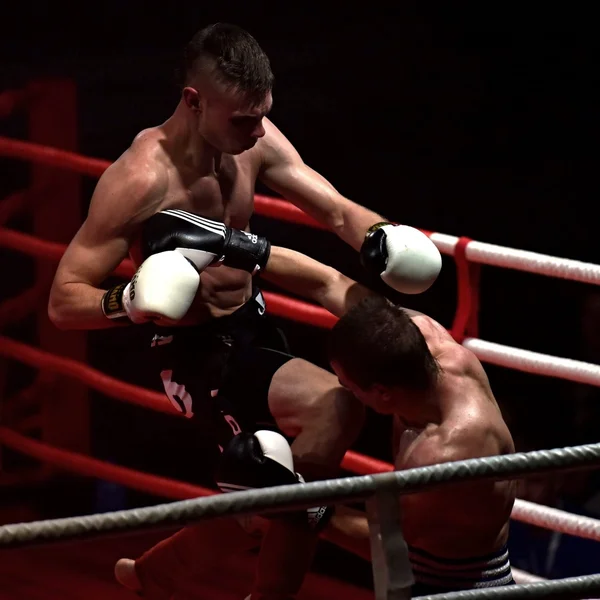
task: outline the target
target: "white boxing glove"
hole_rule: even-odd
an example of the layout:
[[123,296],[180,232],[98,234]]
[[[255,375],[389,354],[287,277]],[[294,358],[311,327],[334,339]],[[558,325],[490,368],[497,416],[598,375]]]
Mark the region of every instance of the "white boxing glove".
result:
[[294,461],[291,447],[283,435],[271,430],[258,430],[253,435],[258,439],[264,458],[274,461],[291,472],[296,477],[294,466]]
[[150,256],[141,265],[130,282],[126,284],[120,284],[112,288],[105,293],[102,300],[102,310],[109,319],[127,319],[134,323],[139,324],[151,321],[169,323],[178,321],[184,317],[192,304],[200,283],[200,274],[187,258],[177,251],[165,251]]
[[430,288],[437,278],[440,272],[442,264],[441,254],[429,237],[417,229],[404,225],[395,225],[384,222],[376,224],[369,228],[360,251],[361,263],[366,270],[379,276],[388,286],[397,291],[406,294],[419,294]]
[[[303,477],[295,471],[292,451],[286,439],[279,433],[268,430],[259,430],[254,433],[242,432],[234,436],[222,452],[216,475],[218,487],[224,492],[232,492],[241,490],[304,483]],[[312,529],[321,529],[326,525],[335,507],[319,506],[295,513]]]
[[239,489],[257,488],[298,483],[298,478],[295,472],[292,452],[288,442],[281,434],[268,430],[260,430],[254,433],[242,432],[233,437],[223,451],[217,473],[217,483],[220,489],[227,492]]

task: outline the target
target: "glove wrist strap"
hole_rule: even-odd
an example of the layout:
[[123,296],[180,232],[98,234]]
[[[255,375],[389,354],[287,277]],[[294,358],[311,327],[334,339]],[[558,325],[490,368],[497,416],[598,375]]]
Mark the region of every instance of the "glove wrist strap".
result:
[[101,306],[103,313],[108,319],[118,321],[127,321],[131,322],[128,316],[124,301],[124,296],[127,285],[126,283],[121,283],[107,290],[103,296],[101,302]]
[[251,234],[243,231],[231,230],[231,235],[226,245],[224,253],[225,254],[224,265],[244,270],[254,275],[265,267],[269,259],[271,246],[268,240],[255,234]]
[[383,221],[374,224],[370,226],[367,230],[365,234],[365,238],[367,238],[376,231],[382,227],[390,225],[393,225],[389,222]]

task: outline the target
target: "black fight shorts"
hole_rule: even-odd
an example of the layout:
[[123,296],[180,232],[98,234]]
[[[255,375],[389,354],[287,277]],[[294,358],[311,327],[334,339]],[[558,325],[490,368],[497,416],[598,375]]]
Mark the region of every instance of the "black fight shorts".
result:
[[251,299],[231,315],[214,319],[196,326],[166,328],[157,326],[151,344],[151,363],[161,380],[166,394],[176,409],[186,417],[195,420],[205,435],[212,435],[216,444],[223,448],[234,435],[243,431],[253,432],[259,429],[278,429],[268,406],[268,393],[272,378],[279,368],[293,358],[288,352],[287,344],[283,335],[265,314],[265,302],[260,290],[255,289]]

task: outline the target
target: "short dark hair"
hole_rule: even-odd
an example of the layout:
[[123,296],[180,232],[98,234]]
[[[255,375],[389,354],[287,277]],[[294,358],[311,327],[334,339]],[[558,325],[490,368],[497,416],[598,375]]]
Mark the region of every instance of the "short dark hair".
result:
[[185,47],[184,53],[182,85],[187,85],[201,72],[211,72],[220,81],[228,86],[237,88],[248,96],[250,100],[257,103],[261,102],[272,89],[274,78],[268,57],[253,36],[243,29],[235,25],[224,23],[216,23],[199,30]]
[[439,375],[440,369],[438,362],[432,355],[422,333],[404,309],[393,304],[382,296],[369,296],[353,307],[339,319],[331,331],[328,350],[329,360],[339,363],[349,378],[363,389],[367,389],[374,384],[403,387],[416,390],[426,390],[432,387]]

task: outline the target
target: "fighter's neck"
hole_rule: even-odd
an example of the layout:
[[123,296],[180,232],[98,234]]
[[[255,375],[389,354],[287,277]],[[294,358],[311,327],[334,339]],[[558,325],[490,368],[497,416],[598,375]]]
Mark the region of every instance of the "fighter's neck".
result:
[[162,126],[168,140],[170,153],[174,154],[175,162],[192,168],[199,176],[218,175],[221,165],[222,153],[204,139],[200,134],[192,116],[185,108],[181,100],[173,114]]
[[429,392],[418,393],[412,392],[410,393],[399,393],[396,404],[396,409],[395,413],[399,420],[408,428],[416,430],[422,430],[431,424],[440,424],[443,419],[443,407],[441,407],[436,394]]

